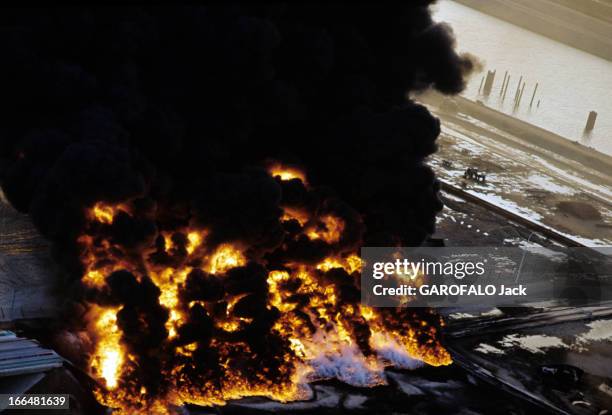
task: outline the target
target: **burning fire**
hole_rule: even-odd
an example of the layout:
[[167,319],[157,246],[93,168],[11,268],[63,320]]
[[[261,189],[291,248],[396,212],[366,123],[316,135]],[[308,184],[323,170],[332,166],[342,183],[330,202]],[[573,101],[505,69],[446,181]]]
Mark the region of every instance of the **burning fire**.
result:
[[344,224],[341,219],[334,217],[330,215],[326,215],[321,218],[321,225],[317,228],[310,228],[307,232],[308,237],[313,240],[318,239],[322,239],[326,242],[332,244],[337,242],[340,240],[342,233],[344,229]]
[[120,373],[120,369],[124,358],[124,354],[120,344],[120,340],[121,334],[116,324],[116,314],[119,309],[111,308],[103,309],[95,307],[90,312],[95,315],[93,330],[100,335],[93,361],[91,363],[92,368],[100,377],[104,379],[106,386],[109,390],[115,389],[118,384],[118,378]]
[[[421,362],[434,366],[451,364],[451,357],[438,341],[441,320],[431,313],[427,318],[405,309],[378,309],[362,306],[354,295],[362,263],[356,252],[344,252],[340,247],[317,264],[289,259],[269,269],[265,259],[252,257],[249,248],[238,241],[213,244],[208,241],[210,230],[191,227],[160,231],[155,243],[135,254],[126,250],[108,235],[118,213],[131,214],[130,204],[112,206],[98,202],[86,213],[89,223],[86,232],[78,238],[84,270],[82,281],[95,294],[88,315],[88,330],[94,342],[89,371],[102,384],[95,394],[101,403],[117,409],[119,414],[172,413],[172,408],[187,403],[211,405],[246,396],[266,396],[283,402],[307,397],[307,381],[335,377],[353,385],[368,386],[385,383],[384,368],[388,365],[412,367]],[[296,222],[300,230],[294,237],[339,247],[347,224],[332,213],[320,214],[289,206],[284,209],[281,222]],[[133,274],[132,289],[121,295],[135,304],[127,305],[105,300],[122,280],[117,272]],[[143,380],[143,360],[158,362],[163,385],[155,392]],[[129,322],[160,336],[159,345],[140,356],[135,345],[149,340],[146,333],[128,333]],[[268,172],[281,181],[298,179],[306,186],[305,173],[275,165]],[[157,310],[156,318],[164,318],[163,327],[155,329],[155,323],[142,309],[146,306]],[[261,285],[244,288],[258,280],[248,277],[264,272]],[[156,293],[154,304],[141,300],[147,293]],[[263,308],[257,308],[259,298],[267,299]],[[252,340],[244,340],[250,332]],[[269,364],[262,366],[262,357]]]
[[114,214],[114,208],[111,206],[105,205],[101,203],[97,203],[92,209],[92,217],[99,222],[108,224],[112,223]]
[[236,248],[229,244],[223,244],[215,251],[210,260],[208,266],[208,271],[212,274],[216,274],[225,272],[229,269],[244,265],[246,260],[242,253]]
[[280,164],[273,164],[269,169],[270,174],[274,177],[278,177],[282,180],[286,181],[294,179],[298,179],[304,183],[306,183],[306,176],[303,172],[296,168],[292,167],[284,166]]

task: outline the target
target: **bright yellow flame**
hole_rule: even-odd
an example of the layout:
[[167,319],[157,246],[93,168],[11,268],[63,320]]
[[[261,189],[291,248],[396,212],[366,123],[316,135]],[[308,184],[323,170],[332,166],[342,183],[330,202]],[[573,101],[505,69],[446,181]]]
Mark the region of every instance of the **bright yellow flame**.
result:
[[210,258],[208,269],[211,274],[223,273],[232,268],[242,266],[246,263],[246,259],[240,250],[229,244],[221,244]]
[[170,251],[173,247],[174,245],[171,236],[167,234],[163,234],[164,242],[164,247],[166,252]]
[[334,268],[342,268],[350,274],[360,271],[362,267],[362,260],[356,255],[351,255],[345,258],[331,257],[325,258],[321,263],[317,264],[316,268],[322,271],[326,272]]
[[163,306],[170,310],[169,318],[165,325],[171,339],[176,337],[178,327],[182,324],[184,317],[178,306],[179,302],[178,292],[180,287],[186,280],[189,273],[193,268],[187,267],[178,270],[168,267],[159,272],[151,272],[151,279],[160,289],[159,303]]
[[202,237],[198,232],[192,231],[193,232],[189,232],[187,236],[188,242],[186,249],[188,253],[188,254],[192,254],[196,248],[200,245],[202,241]]
[[106,380],[106,384],[109,389],[114,389],[117,385],[117,376],[119,367],[122,359],[120,350],[115,349],[111,349],[106,351],[102,363],[102,377]]
[[306,177],[304,173],[298,169],[293,167],[289,167],[278,164],[276,164],[269,169],[269,173],[274,177],[279,177],[282,181],[286,181],[294,179],[298,179],[305,183],[306,183]]
[[[160,290],[158,301],[169,313],[165,325],[169,336],[161,347],[164,353],[174,353],[181,357],[175,366],[163,371],[170,385],[164,396],[154,396],[133,376],[138,357],[131,354],[122,342],[122,333],[117,324],[118,307],[104,307],[93,305],[87,317],[94,344],[91,362],[92,374],[107,386],[94,392],[99,401],[109,407],[116,408],[117,415],[156,414],[171,414],[173,406],[191,403],[202,405],[223,404],[229,400],[249,396],[266,396],[283,402],[301,398],[302,385],[317,375],[317,367],[311,363],[321,356],[349,356],[356,370],[365,370],[374,375],[372,385],[384,381],[376,377],[387,363],[382,350],[398,349],[431,365],[443,365],[451,363],[450,355],[438,341],[440,324],[430,324],[417,315],[413,318],[394,318],[394,314],[340,300],[342,294],[336,281],[323,273],[341,267],[354,279],[364,264],[356,253],[348,254],[341,244],[334,246],[328,257],[316,265],[291,259],[279,264],[279,269],[268,272],[267,308],[277,308],[281,312],[271,331],[282,337],[289,346],[279,361],[285,362],[274,369],[274,376],[269,367],[261,367],[260,358],[242,338],[241,330],[247,330],[254,320],[240,315],[234,308],[246,294],[234,295],[226,293],[223,301],[181,298],[189,274],[196,267],[212,274],[222,274],[233,268],[245,265],[248,246],[242,241],[207,247],[207,230],[181,227],[161,232],[170,261],[156,261],[158,245],[142,250],[141,255],[129,255],[109,238],[94,233],[101,229],[99,223],[112,224],[117,211],[132,212],[129,204],[112,206],[97,204],[85,214],[91,225],[78,239],[84,270],[83,281],[88,287],[104,288],[106,275],[122,268],[133,273],[139,281],[148,276]],[[302,207],[283,207],[283,222],[293,219],[299,221],[298,238],[306,236],[334,244],[342,239],[346,224],[341,218],[329,213],[321,215]],[[197,305],[213,318],[214,336],[205,343],[188,343],[176,342],[179,330],[187,321],[189,309]],[[219,379],[192,377],[198,347],[214,349],[221,373]],[[281,180],[299,179],[305,184],[306,175],[297,169],[277,165],[268,172]],[[375,353],[367,356],[361,351],[363,338],[354,325],[364,323],[370,328],[369,345]],[[175,234],[187,235],[184,248],[173,243],[171,236]],[[250,365],[259,372],[246,376],[245,370],[251,371]]]
[[85,275],[82,280],[85,285],[93,287],[102,287],[105,283],[105,277],[103,273],[99,270],[89,270]]
[[100,203],[96,203],[92,209],[92,213],[95,219],[102,223],[108,224],[112,224],[114,216],[114,207]]
[[220,328],[228,332],[234,332],[240,329],[241,325],[239,321],[233,320],[231,321],[223,322],[219,324]]
[[124,360],[123,351],[120,344],[121,334],[117,325],[117,312],[121,309],[117,308],[102,309],[95,323],[96,332],[101,337],[97,345],[92,362],[92,366],[97,370],[105,381],[107,388],[112,390],[117,387],[120,370]]
[[280,285],[285,282],[289,281],[290,277],[289,273],[286,271],[271,271],[268,275],[267,281],[269,288],[269,300],[270,304],[276,307],[282,312],[287,312],[295,308],[295,304],[285,302]]

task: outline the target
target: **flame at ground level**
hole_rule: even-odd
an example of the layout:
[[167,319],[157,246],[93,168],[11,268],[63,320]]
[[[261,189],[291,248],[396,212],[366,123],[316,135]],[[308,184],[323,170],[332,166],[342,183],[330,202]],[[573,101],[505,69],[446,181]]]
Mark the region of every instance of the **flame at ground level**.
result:
[[116,324],[116,318],[117,308],[102,308],[95,306],[90,311],[90,317],[94,322],[93,331],[99,335],[95,353],[91,363],[92,370],[100,376],[105,381],[106,387],[110,390],[115,389],[118,384],[118,378],[120,374],[120,370],[124,357],[124,352],[120,344],[121,334]]
[[[431,312],[402,309],[375,309],[359,305],[358,284],[361,261],[354,250],[346,250],[341,244],[346,222],[332,212],[323,213],[287,206],[279,221],[292,224],[284,242],[303,241],[326,246],[330,254],[317,263],[298,261],[293,257],[267,270],[267,261],[250,257],[248,248],[239,242],[208,243],[209,230],[195,227],[160,232],[154,244],[136,253],[127,251],[111,237],[116,212],[131,213],[128,203],[120,207],[97,204],[85,215],[91,221],[86,233],[78,238],[84,270],[82,281],[101,300],[91,303],[87,328],[93,343],[89,371],[102,384],[95,394],[100,402],[116,409],[119,414],[164,414],[185,403],[216,405],[245,396],[265,396],[283,402],[309,397],[307,383],[315,379],[336,378],[353,385],[370,386],[385,383],[384,368],[389,365],[411,368],[423,363],[436,366],[451,364],[451,358],[439,341],[440,318]],[[303,182],[305,174],[293,169],[289,176],[271,171],[281,181],[298,179]]]

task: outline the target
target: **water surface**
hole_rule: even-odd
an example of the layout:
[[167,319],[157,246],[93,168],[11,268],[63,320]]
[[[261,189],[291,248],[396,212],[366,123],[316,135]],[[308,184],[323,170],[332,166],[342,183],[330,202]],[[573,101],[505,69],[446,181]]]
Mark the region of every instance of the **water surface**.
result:
[[[495,81],[491,94],[486,98],[478,93],[483,74],[474,75],[462,95],[472,100],[481,99],[486,105],[596,149],[612,156],[612,62],[606,60],[555,41],[449,0],[443,0],[435,6],[435,20],[451,23],[457,38],[459,50],[475,54],[483,61],[484,71],[497,69]],[[514,98],[520,76],[527,82],[520,107],[514,109]],[[595,128],[590,134],[585,134],[584,130],[588,114],[592,110],[599,112]],[[501,86],[506,70],[511,76],[505,100],[500,97]],[[532,106],[529,106],[536,83],[540,83]]]

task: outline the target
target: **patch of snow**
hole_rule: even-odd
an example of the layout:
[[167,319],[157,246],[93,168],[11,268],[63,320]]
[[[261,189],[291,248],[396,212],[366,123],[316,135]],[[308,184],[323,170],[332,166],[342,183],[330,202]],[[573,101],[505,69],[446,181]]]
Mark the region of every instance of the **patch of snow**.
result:
[[537,247],[537,249],[531,250],[532,253],[544,256],[551,260],[555,262],[563,262],[567,257],[566,253],[559,252],[543,247]]
[[453,313],[448,316],[451,319],[455,320],[468,319],[477,317],[477,316],[467,313]]
[[535,211],[520,206],[514,202],[506,199],[496,194],[476,192],[468,189],[468,192],[490,203],[501,207],[527,219],[534,221],[540,221],[543,217]]
[[499,316],[503,315],[503,312],[497,308],[492,308],[492,309],[484,311],[471,314],[472,313],[460,312],[450,313],[447,317],[453,320],[459,320],[476,318],[481,317],[492,317]]
[[446,122],[442,126],[442,133],[451,137],[459,139],[456,144],[457,148],[465,149],[469,151],[474,154],[482,154],[487,151],[485,147],[471,139],[468,135],[461,132],[456,129],[446,129]]
[[484,343],[482,343],[474,349],[476,351],[485,354],[503,354],[506,353],[502,350],[494,346]]
[[526,335],[522,336],[518,334],[512,334],[504,337],[499,343],[505,348],[510,348],[517,347],[532,353],[544,353],[544,350],[551,348],[567,348],[568,346],[560,338],[546,335]]
[[450,193],[444,192],[444,197],[454,201],[461,202],[465,203],[466,201],[463,199],[459,198],[459,197],[454,195]]
[[612,190],[604,186],[597,185],[593,183],[589,180],[581,178],[569,173],[565,170],[555,166],[544,159],[533,154],[533,158],[539,163],[540,163],[557,174],[563,177],[569,181],[572,181],[580,185],[582,191],[587,191],[588,193],[601,194],[605,195],[612,198]]
[[587,324],[590,329],[588,332],[582,334],[577,337],[576,342],[578,345],[583,346],[589,343],[596,341],[608,341],[612,340],[612,320],[598,320]]
[[490,310],[482,313],[481,312],[481,316],[500,316],[504,314],[502,311],[497,308],[494,308]]
[[[569,182],[577,183],[581,191],[612,197],[612,189],[605,186],[598,185],[587,179],[575,175],[562,168],[558,167],[547,160],[533,153],[517,153],[516,148],[503,143],[486,136],[475,134],[482,142],[483,138],[487,143],[512,154],[518,154],[525,163],[530,164],[536,163],[562,177]],[[576,164],[576,161],[563,157],[558,154],[527,142],[472,117],[464,117],[473,123],[505,137],[513,141],[519,142],[524,146],[535,148],[546,153],[553,159]],[[464,134],[459,133],[455,137],[463,139],[470,133],[459,125],[447,121],[445,122],[448,135],[453,136],[448,130],[452,125],[452,129],[463,131]],[[594,175],[599,176],[598,171],[591,171]]]
[[556,193],[568,195],[573,195],[577,193],[574,189],[554,182],[552,177],[539,174],[532,174],[526,179],[530,182],[534,184],[538,187],[551,192]]
[[603,247],[610,246],[610,242],[604,240],[585,238],[569,234],[553,228],[541,222],[542,216],[535,212],[519,206],[514,202],[503,199],[501,196],[489,194],[485,194],[468,190],[468,192],[478,197],[491,203],[504,208],[528,220],[535,222],[539,225],[547,228],[569,239],[571,239],[587,247],[594,247],[598,246]]

